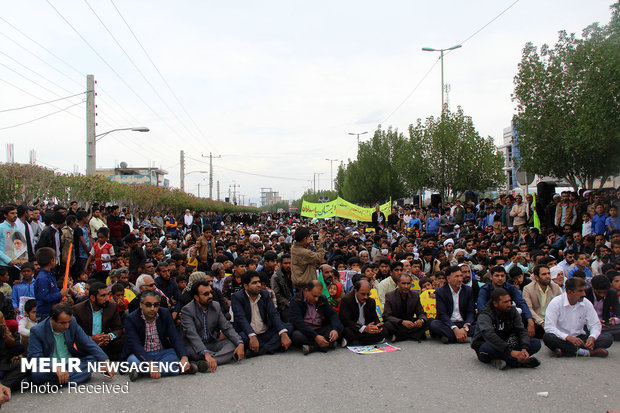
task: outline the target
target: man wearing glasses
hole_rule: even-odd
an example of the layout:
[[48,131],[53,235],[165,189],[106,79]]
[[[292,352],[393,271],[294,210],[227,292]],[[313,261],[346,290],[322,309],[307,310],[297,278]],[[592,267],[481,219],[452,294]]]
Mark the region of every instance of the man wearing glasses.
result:
[[[157,291],[147,290],[140,294],[140,308],[128,315],[125,319],[125,327],[126,341],[121,358],[136,366],[148,371],[148,373],[140,373],[131,370],[129,377],[132,382],[142,375],[148,375],[152,378],[157,379],[163,376],[173,376],[181,373],[190,374],[195,374],[197,370],[196,365],[190,365],[188,358],[188,353],[177,331],[170,312],[166,309],[160,307],[161,296]],[[173,363],[179,367],[174,369]]]

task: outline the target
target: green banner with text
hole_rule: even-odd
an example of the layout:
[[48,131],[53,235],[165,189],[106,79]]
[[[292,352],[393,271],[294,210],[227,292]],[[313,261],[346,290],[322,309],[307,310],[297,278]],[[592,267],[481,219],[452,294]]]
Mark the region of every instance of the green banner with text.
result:
[[[333,201],[322,203],[312,203],[304,200],[302,204],[301,215],[310,218],[323,218],[338,217],[365,222],[371,222],[371,217],[376,208],[368,208],[359,206],[349,202],[339,197]],[[391,213],[391,200],[380,206],[381,211],[387,216]]]

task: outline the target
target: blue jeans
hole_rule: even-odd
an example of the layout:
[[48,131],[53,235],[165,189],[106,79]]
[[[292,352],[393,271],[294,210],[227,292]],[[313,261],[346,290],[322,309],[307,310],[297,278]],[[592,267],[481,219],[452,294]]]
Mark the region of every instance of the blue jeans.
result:
[[[69,382],[80,383],[85,382],[91,378],[91,373],[87,371],[87,363],[97,361],[93,356],[87,356],[83,358],[82,357],[79,367],[82,372],[69,372]],[[31,381],[36,384],[40,384],[48,382],[51,384],[58,384],[58,377],[55,373],[51,373],[31,372]]]
[[[481,346],[477,352],[478,358],[481,362],[488,363],[494,360],[500,359],[506,361],[507,365],[511,367],[518,367],[519,364],[516,358],[513,357],[506,353],[496,350],[492,346],[485,342]],[[531,356],[539,351],[541,347],[541,341],[535,338],[530,338],[530,344],[528,350],[529,355]]]
[[[179,362],[181,360],[176,353],[175,349],[171,348],[169,349],[165,349],[148,352],[147,353],[149,356],[151,361],[163,363]],[[144,364],[148,365],[149,361],[142,362],[133,354],[127,357],[127,361],[133,365],[137,365]],[[164,371],[160,366],[159,370],[163,373],[161,373],[162,377],[169,376],[175,376],[179,374],[179,371],[173,372],[168,370]],[[147,373],[139,373],[142,375],[150,375]]]

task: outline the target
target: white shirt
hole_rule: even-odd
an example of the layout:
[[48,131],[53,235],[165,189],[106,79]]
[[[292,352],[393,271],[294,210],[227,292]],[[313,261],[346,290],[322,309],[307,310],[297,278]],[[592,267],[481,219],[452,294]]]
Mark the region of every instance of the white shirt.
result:
[[191,214],[188,214],[184,215],[184,222],[187,227],[191,227],[193,222],[193,217]]
[[545,332],[555,335],[563,340],[568,336],[576,336],[585,334],[584,327],[586,323],[590,332],[590,337],[598,338],[602,329],[601,324],[595,309],[590,301],[584,298],[581,302],[571,305],[568,300],[566,292],[558,296],[553,298],[546,309],[545,318]]
[[359,314],[358,320],[357,322],[361,327],[359,328],[359,332],[363,332],[365,330],[366,326],[364,312],[364,308],[366,304],[367,303],[360,303],[355,295],[355,299],[358,306]]
[[459,306],[459,294],[461,290],[461,288],[459,288],[459,290],[455,292],[451,286],[449,286],[452,295],[453,303],[453,311],[451,316],[450,319],[452,322],[460,322],[464,321],[460,313]]

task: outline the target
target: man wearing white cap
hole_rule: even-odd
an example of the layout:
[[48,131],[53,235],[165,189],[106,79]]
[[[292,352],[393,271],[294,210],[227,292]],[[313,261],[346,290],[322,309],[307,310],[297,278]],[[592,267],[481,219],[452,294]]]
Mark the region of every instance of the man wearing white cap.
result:
[[556,265],[550,268],[551,280],[551,281],[558,285],[562,291],[563,293],[564,291],[564,287],[565,275],[563,269],[563,268],[558,265]]

